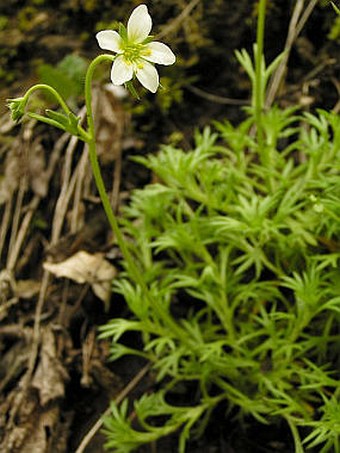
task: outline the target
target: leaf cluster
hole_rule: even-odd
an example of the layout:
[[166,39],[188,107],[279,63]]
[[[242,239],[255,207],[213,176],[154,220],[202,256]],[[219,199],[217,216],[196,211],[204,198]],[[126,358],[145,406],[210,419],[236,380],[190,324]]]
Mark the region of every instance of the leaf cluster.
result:
[[49,85],[56,89],[61,94],[63,98],[67,100],[74,105],[82,94],[86,71],[87,67],[87,63],[85,59],[75,54],[70,54],[66,56],[55,66],[48,64],[40,64],[37,69],[38,76],[41,82]]
[[[119,408],[113,405],[111,416],[106,419],[107,446],[125,452],[177,430],[181,431],[179,451],[183,453],[189,432],[201,432],[212,410],[223,401],[241,422],[250,417],[267,424],[283,418],[291,428],[297,452],[308,446],[322,445],[322,451],[339,451],[339,374],[337,365],[339,344],[340,292],[339,280],[340,192],[340,117],[322,110],[314,114],[299,114],[295,108],[284,110],[274,107],[263,114],[264,150],[259,148],[254,135],[254,119],[251,115],[237,127],[226,121],[195,135],[195,146],[188,152],[165,145],[157,155],[136,158],[156,175],[159,182],[135,191],[124,213],[122,222],[132,253],[150,291],[149,296],[127,275],[115,283],[115,290],[123,294],[132,314],[131,320],[115,319],[102,328],[102,337],[112,337],[112,359],[132,354],[144,357],[153,363],[161,391],[135,402],[138,424],[133,426],[127,415],[127,401]],[[195,382],[197,386],[196,397],[185,410],[165,402],[177,386]],[[144,347],[140,350],[124,346],[124,334],[130,331],[140,333]],[[302,439],[298,428],[309,426],[306,439]],[[160,425],[156,423],[160,412],[168,417]],[[265,152],[266,165],[260,155]]]

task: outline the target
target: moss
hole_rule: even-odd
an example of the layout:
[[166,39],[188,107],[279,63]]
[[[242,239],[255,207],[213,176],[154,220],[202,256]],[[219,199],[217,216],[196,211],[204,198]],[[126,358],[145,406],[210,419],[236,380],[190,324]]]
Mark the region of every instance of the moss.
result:
[[329,40],[336,41],[340,40],[340,16],[337,16],[335,19],[327,36]]
[[9,21],[8,17],[7,17],[3,15],[1,15],[0,18],[0,31],[1,31],[5,30],[9,22]]
[[84,0],[84,10],[87,12],[93,12],[96,8],[98,6],[98,2],[95,0]]
[[18,27],[21,31],[26,32],[31,31],[34,27],[34,19],[37,15],[38,11],[35,7],[31,6],[27,6],[27,7],[21,9],[18,14],[17,18],[18,22]]

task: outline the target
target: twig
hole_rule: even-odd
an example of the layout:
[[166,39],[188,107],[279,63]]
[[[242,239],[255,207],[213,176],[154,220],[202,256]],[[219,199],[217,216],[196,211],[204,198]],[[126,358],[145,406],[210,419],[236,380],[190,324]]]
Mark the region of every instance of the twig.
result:
[[[21,248],[21,243],[17,241],[18,237],[22,231],[22,228],[19,229],[20,220],[23,208],[24,198],[27,188],[27,176],[25,173],[22,177],[17,193],[14,211],[12,219],[11,232],[8,247],[9,252],[7,257],[7,261],[6,268],[11,271],[13,271],[16,261],[16,252],[18,247]],[[30,211],[36,203],[33,200],[39,197],[35,196],[30,204],[29,209]],[[26,231],[23,232],[26,234]]]
[[[19,303],[20,301],[21,300],[17,297],[14,297],[4,302],[1,301],[0,312],[0,319],[6,311],[13,306]],[[0,333],[1,335],[1,331],[0,329]]]
[[[22,379],[22,385],[20,391],[16,396],[10,413],[9,426],[13,424],[17,413],[24,399],[32,377],[39,349],[41,316],[44,304],[49,283],[49,273],[45,271],[42,278],[42,283],[40,289],[39,296],[35,312],[31,351],[28,360],[28,367],[26,372]],[[10,251],[7,261],[7,270],[11,272],[14,269],[31,223],[32,218],[42,198],[41,196],[35,195],[30,202],[25,215],[18,230],[15,234],[15,241],[13,238],[13,247]],[[49,181],[52,177],[62,149],[68,134],[64,134],[57,142],[52,152],[46,171],[46,180]]]
[[[21,223],[19,230],[15,235],[15,239],[7,257],[7,264],[6,266],[9,271],[13,271],[15,267],[17,261],[24,241],[31,223],[32,218],[42,198],[40,195],[35,195],[32,199],[28,207],[27,206],[27,211]],[[46,179],[47,181],[53,176],[56,164],[58,162],[62,147],[64,146],[65,138],[68,136],[65,133],[58,141],[52,152],[48,167],[46,171]]]
[[73,233],[77,232],[79,229],[79,214],[80,210],[81,200],[83,196],[84,188],[84,182],[86,178],[87,174],[87,169],[89,164],[88,153],[88,149],[85,144],[83,151],[83,153],[80,159],[77,167],[75,173],[76,175],[73,202],[73,205],[70,218],[70,232]]
[[[24,223],[19,227],[25,195],[27,188],[27,171],[23,170],[20,175],[21,179],[17,192],[16,199],[14,208],[14,212],[12,217],[11,230],[8,247],[9,252],[7,258],[6,267],[11,273],[15,266],[18,252],[21,248],[21,243],[19,239],[19,245],[17,240],[19,235],[23,232],[22,226]],[[30,144],[32,135],[32,131],[36,122],[31,120],[22,131],[22,139],[19,146],[20,157],[24,160],[27,154]],[[33,200],[30,205],[34,205]],[[26,234],[26,230],[24,230],[24,235]]]
[[302,10],[304,5],[304,0],[297,0],[290,22],[287,36],[284,48],[284,56],[273,76],[270,83],[266,100],[266,107],[270,107],[275,99],[277,92],[282,82],[292,46],[296,38],[297,24]]
[[[83,153],[79,161],[78,166],[76,170],[77,174],[76,182],[74,192],[73,207],[71,212],[70,229],[70,233],[74,233],[79,230],[78,225],[79,219],[80,203],[82,196],[83,181],[85,177],[86,171],[88,164],[88,153],[86,147],[84,147]],[[81,124],[84,120],[86,115],[86,111],[85,106],[79,111],[77,116],[81,118]]]
[[200,2],[200,0],[192,0],[182,11],[174,20],[170,22],[170,24],[163,28],[163,30],[158,34],[156,36],[157,39],[161,39],[163,38],[178,28],[183,21]]
[[72,212],[71,221],[70,232],[74,234],[77,230],[78,215],[80,198],[81,198],[81,189],[83,180],[86,172],[85,171],[88,161],[88,152],[86,144],[84,147],[83,153],[78,163],[76,168],[73,172],[72,176],[67,186],[65,185],[66,190],[60,195],[60,199],[61,203],[59,211],[60,218],[56,210],[54,218],[58,224],[59,228],[57,231],[53,226],[53,235],[52,233],[53,240],[52,244],[56,243],[59,238],[61,231],[62,226],[65,218],[71,197],[74,195],[74,207]]
[[338,94],[338,98],[339,98],[337,102],[333,108],[332,107],[332,111],[334,114],[338,114],[340,110],[340,83],[336,78],[332,77],[331,80],[333,83],[335,87]]
[[[151,364],[147,364],[146,366],[141,369],[127,385],[117,396],[114,401],[115,404],[119,404],[138,384],[144,377],[150,369]],[[75,452],[76,453],[83,453],[85,449],[91,441],[95,435],[101,428],[103,424],[103,417],[109,415],[111,409],[109,406],[102,415],[92,427],[83,439]]]
[[71,175],[71,167],[73,154],[78,143],[78,137],[72,137],[69,142],[69,143],[65,152],[65,159],[63,167],[63,174],[62,183],[59,195],[54,212],[54,216],[52,224],[51,244],[55,244],[58,240],[60,236],[69,200],[69,197],[66,196],[69,191],[69,187]]
[[[69,134],[65,134],[65,138],[70,141],[69,142],[65,152],[65,159],[63,169],[63,178],[61,187],[59,195],[54,212],[54,218],[52,224],[51,244],[55,244],[58,240],[60,236],[66,212],[70,197],[73,191],[74,190],[70,191],[70,182],[72,171],[72,161],[74,152],[78,143],[78,138],[73,136],[69,140]],[[81,122],[85,119],[86,111],[85,106],[78,112],[77,117],[79,117]]]
[[187,89],[198,96],[199,96],[209,101],[220,104],[229,105],[248,105],[251,103],[247,100],[237,99],[219,96],[211,93],[209,93],[201,89],[191,85],[187,85]]
[[41,315],[46,295],[49,282],[49,272],[45,271],[43,275],[40,291],[35,313],[33,332],[31,349],[28,361],[28,367],[22,381],[22,387],[19,393],[17,394],[12,407],[9,422],[9,427],[13,424],[17,413],[22,402],[25,396],[31,380],[33,374],[36,361],[38,354],[39,349],[40,333],[40,329]]
[[297,25],[296,36],[298,36],[302,30],[306,23],[313,10],[317,4],[318,2],[318,0],[311,0],[307,7],[306,8],[298,24]]
[[16,235],[15,242],[11,249],[7,260],[6,267],[9,272],[13,272],[14,269],[21,250],[22,246],[27,234],[27,232],[31,224],[32,217],[36,210],[41,200],[41,196],[35,195],[29,204],[28,209],[20,226],[18,234]]
[[311,0],[301,17],[304,4],[304,0],[297,0],[292,16],[289,26],[286,42],[284,48],[284,56],[273,76],[270,83],[265,103],[267,108],[271,106],[282,83],[292,47],[296,39],[299,35],[313,10],[316,5],[318,0]]
[[12,206],[13,202],[13,196],[11,196],[8,201],[6,201],[2,220],[0,230],[0,257],[1,257],[7,234],[11,217]]

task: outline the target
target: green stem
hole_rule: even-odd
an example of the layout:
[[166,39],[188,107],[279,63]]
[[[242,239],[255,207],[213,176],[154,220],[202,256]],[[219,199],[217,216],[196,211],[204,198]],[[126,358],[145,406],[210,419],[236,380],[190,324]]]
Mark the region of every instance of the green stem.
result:
[[290,416],[285,416],[286,419],[290,428],[294,440],[295,448],[295,453],[304,453],[304,451],[300,437],[298,430],[295,423],[293,421]]
[[97,65],[104,61],[113,61],[114,57],[109,55],[100,55],[91,62],[86,75],[85,84],[85,99],[87,114],[88,131],[89,137],[88,143],[89,149],[89,156],[97,189],[103,205],[104,210],[108,219],[110,225],[117,241],[132,277],[139,283],[139,272],[135,269],[136,267],[129,251],[118,224],[116,217],[114,213],[102,178],[96,150],[96,144],[95,129],[92,105],[92,90],[91,90],[94,71]]
[[[34,92],[39,90],[46,91],[54,97],[68,118],[69,117],[74,114],[72,113],[67,104],[59,93],[53,87],[46,84],[36,84],[27,90],[23,98],[26,105],[30,97]],[[60,124],[55,121],[38,114],[29,113],[30,116],[55,127],[63,129]],[[90,138],[89,134],[78,124],[77,131],[78,135],[84,142],[88,142]]]
[[86,75],[85,84],[85,100],[87,113],[88,133],[90,138],[88,142],[89,150],[89,156],[96,185],[102,204],[110,225],[123,256],[127,264],[127,269],[131,276],[141,287],[145,292],[147,289],[144,281],[132,257],[118,224],[117,219],[113,211],[108,194],[107,194],[101,172],[96,150],[96,144],[95,129],[92,105],[92,92],[91,88],[94,71],[97,65],[105,61],[113,61],[114,57],[113,56],[104,54],[97,57],[91,62]]
[[170,315],[165,312],[159,301],[151,296],[149,289],[145,282],[143,275],[134,260],[128,248],[125,240],[118,223],[116,216],[113,211],[108,195],[106,191],[99,164],[96,149],[96,144],[95,129],[92,105],[92,90],[91,90],[93,75],[97,65],[105,61],[113,61],[115,57],[104,54],[95,58],[90,64],[86,75],[85,84],[85,100],[87,112],[88,132],[89,138],[88,142],[90,163],[92,167],[94,178],[106,215],[124,259],[126,263],[127,271],[130,276],[140,287],[144,296],[150,305],[157,311],[159,316],[163,321],[172,331],[176,337],[181,339],[186,345],[192,349],[193,347],[185,331],[172,319]]
[[53,95],[62,108],[66,114],[67,115],[73,114],[69,108],[66,103],[58,92],[52,87],[48,85],[44,84],[37,84],[28,89],[28,90],[25,94],[24,98],[28,100],[29,98],[35,91],[40,90],[46,91]]
[[266,146],[263,125],[263,112],[265,100],[265,91],[264,43],[266,9],[266,0],[259,0],[257,30],[255,65],[255,119],[257,135],[258,152],[263,166],[267,171],[265,178],[268,189],[271,190],[272,186],[272,179],[269,174],[270,170],[270,149]]
[[264,39],[265,22],[266,6],[266,0],[259,0],[258,20],[257,25],[257,39],[255,69],[255,117],[257,128],[257,135],[259,146],[263,144],[262,114],[264,101],[264,89],[263,82],[264,84],[263,73],[263,61]]

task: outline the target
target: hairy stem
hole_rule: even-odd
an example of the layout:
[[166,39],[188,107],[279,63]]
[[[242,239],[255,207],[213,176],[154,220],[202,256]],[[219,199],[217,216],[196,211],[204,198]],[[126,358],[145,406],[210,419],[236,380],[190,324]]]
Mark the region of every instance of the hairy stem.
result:
[[[52,86],[45,84],[36,84],[27,90],[23,99],[24,105],[28,103],[30,96],[37,91],[45,91],[52,95],[56,100],[67,117],[74,116],[72,112],[65,101],[59,93]],[[47,117],[43,115],[36,114],[32,112],[29,112],[28,115],[40,121],[60,129],[65,130],[62,124],[55,120]],[[88,133],[78,124],[77,127],[77,136],[83,140],[84,142],[88,142],[90,138]]]
[[28,89],[28,90],[25,94],[24,98],[28,100],[29,98],[34,92],[39,90],[46,91],[51,94],[52,94],[66,114],[67,115],[71,114],[72,112],[71,111],[62,97],[54,88],[46,84],[37,84]]

